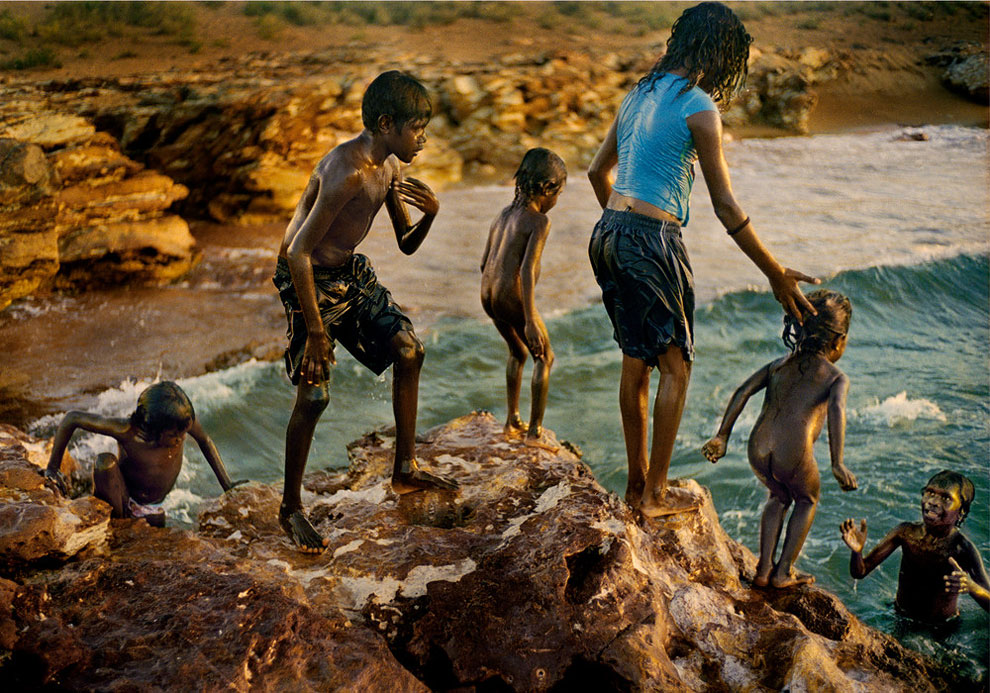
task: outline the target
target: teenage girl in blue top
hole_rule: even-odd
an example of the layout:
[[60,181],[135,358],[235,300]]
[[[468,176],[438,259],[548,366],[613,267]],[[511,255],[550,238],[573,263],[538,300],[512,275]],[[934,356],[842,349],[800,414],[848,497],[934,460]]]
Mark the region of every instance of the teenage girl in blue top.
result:
[[[620,406],[629,470],[625,501],[650,517],[698,508],[701,500],[667,484],[667,475],[687,389],[693,357],[694,279],[679,230],[688,223],[688,206],[696,159],[700,162],[717,216],[739,248],[761,269],[784,310],[800,321],[802,311],[815,312],[798,287],[799,280],[818,284],[818,280],[782,266],[763,245],[733,193],[721,143],[722,127],[717,104],[726,104],[745,80],[751,38],[732,11],[718,2],[706,2],[685,11],[674,24],[665,54],[627,95],[587,174],[604,212],[593,233],[588,253],[623,357],[620,387]],[[650,373],[655,366],[661,373],[654,409],[653,442],[647,459],[647,422]],[[610,175],[617,166],[614,184]]]

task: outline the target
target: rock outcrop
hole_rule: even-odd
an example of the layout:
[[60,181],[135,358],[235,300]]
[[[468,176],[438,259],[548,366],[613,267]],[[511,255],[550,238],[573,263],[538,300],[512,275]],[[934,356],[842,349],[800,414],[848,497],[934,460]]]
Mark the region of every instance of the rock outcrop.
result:
[[78,115],[40,110],[35,102],[11,100],[0,109],[0,308],[45,286],[76,289],[94,285],[133,284],[156,284],[171,281],[189,270],[195,260],[194,241],[184,220],[166,210],[189,193],[185,187],[122,154],[117,140]]
[[[509,444],[491,414],[472,414],[429,432],[417,452],[427,465],[460,481],[462,491],[394,496],[385,480],[394,439],[385,433],[372,433],[351,445],[349,472],[319,472],[306,477],[306,502],[315,523],[331,542],[324,555],[304,555],[289,547],[275,521],[280,490],[257,484],[237,488],[204,510],[197,532],[150,528],[141,521],[112,521],[109,559],[82,556],[56,569],[35,565],[7,570],[0,582],[0,665],[5,680],[25,687],[52,686],[62,690],[182,688],[195,681],[197,687],[242,690],[498,690],[759,691],[763,690],[964,691],[973,686],[883,634],[863,626],[833,595],[813,587],[784,592],[748,588],[756,559],[723,533],[709,497],[700,511],[659,521],[639,521],[617,497],[602,490],[582,461],[565,447],[556,453]],[[707,492],[690,480],[682,486],[707,497]]]

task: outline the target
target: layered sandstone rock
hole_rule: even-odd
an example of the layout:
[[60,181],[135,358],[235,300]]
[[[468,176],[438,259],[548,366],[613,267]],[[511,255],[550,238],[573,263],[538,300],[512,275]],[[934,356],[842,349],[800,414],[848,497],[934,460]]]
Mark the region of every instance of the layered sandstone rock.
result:
[[117,139],[96,130],[94,124],[79,116],[41,109],[27,100],[7,101],[0,112],[0,308],[47,285],[76,289],[93,285],[167,282],[187,272],[195,260],[194,241],[184,220],[166,210],[189,193],[185,187],[122,154]]
[[114,521],[111,560],[83,558],[56,570],[21,571],[0,583],[0,643],[8,654],[0,659],[7,680],[29,688],[44,684],[66,690],[204,687],[240,690],[503,690],[754,691],[758,690],[963,691],[973,685],[861,623],[826,591],[808,587],[785,592],[749,589],[755,558],[723,533],[707,492],[692,481],[681,485],[707,498],[702,510],[660,521],[639,521],[617,497],[602,490],[581,460],[565,448],[554,454],[505,442],[500,424],[490,414],[472,414],[429,432],[417,451],[426,465],[461,482],[460,492],[424,492],[397,498],[385,482],[394,440],[385,433],[370,434],[350,447],[351,470],[308,475],[306,500],[312,519],[331,542],[323,555],[304,555],[290,547],[275,521],[280,489],[256,484],[240,487],[202,512],[198,533],[150,528],[140,521]]

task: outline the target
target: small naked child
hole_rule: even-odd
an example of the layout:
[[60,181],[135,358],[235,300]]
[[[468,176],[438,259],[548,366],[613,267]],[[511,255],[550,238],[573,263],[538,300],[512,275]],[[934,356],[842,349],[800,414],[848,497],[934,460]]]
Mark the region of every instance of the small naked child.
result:
[[172,381],[161,381],[150,386],[139,395],[136,409],[128,419],[109,418],[81,411],[70,411],[63,418],[56,433],[50,458],[44,475],[55,489],[65,496],[66,486],[59,469],[63,455],[75,430],[79,429],[111,437],[117,441],[118,455],[104,453],[98,456],[93,470],[94,496],[108,503],[115,518],[144,518],[151,526],[165,526],[166,516],[161,504],[174,485],[181,468],[185,438],[188,433],[197,443],[225,492],[247,480],[231,482],[214,443],[196,419],[192,404],[184,391]]
[[[789,315],[785,317],[784,342],[793,352],[763,367],[743,383],[732,396],[717,434],[703,446],[702,453],[713,463],[724,456],[733,425],[750,397],[766,387],[764,404],[749,439],[748,454],[750,464],[758,480],[768,488],[769,496],[760,523],[760,553],[753,586],[783,588],[814,582],[814,576],[797,572],[793,567],[813,522],[819,497],[820,477],[812,448],[827,415],[832,472],[844,492],[857,488],[856,478],[844,464],[845,405],[849,380],[835,365],[845,351],[852,304],[840,293],[817,289],[806,296],[818,314],[806,316],[802,325]],[[795,506],[791,515],[779,559],[774,563],[774,557],[787,510],[793,502]]]
[[[507,418],[504,431],[507,437],[517,437],[525,430],[524,445],[556,451],[557,447],[546,440],[542,427],[547,400],[549,375],[554,359],[546,328],[535,306],[535,287],[539,277],[542,251],[549,232],[550,221],[546,213],[554,207],[566,181],[566,168],[559,156],[544,148],[533,148],[526,153],[514,177],[516,182],[514,201],[502,210],[491,226],[481,263],[481,303],[509,348],[506,370],[507,400]],[[527,429],[519,414],[519,398],[527,349],[534,359],[530,421]]]

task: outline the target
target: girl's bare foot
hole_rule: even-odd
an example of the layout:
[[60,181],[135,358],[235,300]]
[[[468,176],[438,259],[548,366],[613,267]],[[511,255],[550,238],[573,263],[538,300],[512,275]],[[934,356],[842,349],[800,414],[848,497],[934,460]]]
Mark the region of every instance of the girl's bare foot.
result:
[[320,553],[324,551],[329,541],[317,532],[301,509],[292,510],[282,507],[279,512],[279,523],[290,539],[303,553]]
[[685,489],[667,486],[652,493],[645,492],[638,508],[646,517],[655,517],[671,515],[696,510],[702,506],[703,502],[702,498]]
[[780,589],[784,589],[801,585],[814,583],[816,579],[812,575],[798,571],[792,567],[786,574],[780,575],[776,573],[771,577],[770,584],[775,588]]

